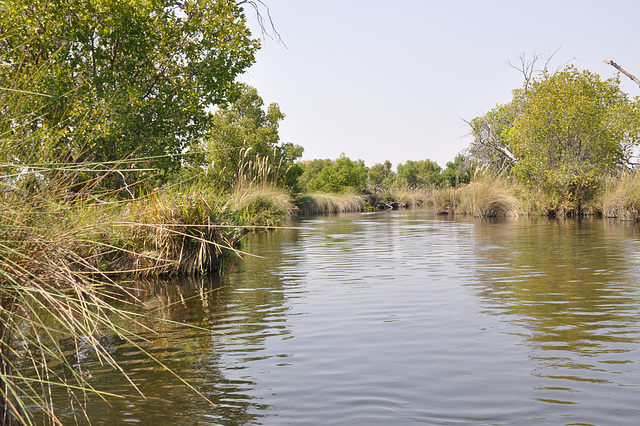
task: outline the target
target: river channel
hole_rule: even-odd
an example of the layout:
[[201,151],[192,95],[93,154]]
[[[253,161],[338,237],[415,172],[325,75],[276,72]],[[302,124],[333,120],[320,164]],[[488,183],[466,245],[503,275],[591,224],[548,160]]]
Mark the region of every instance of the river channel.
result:
[[[84,361],[94,386],[126,397],[121,399],[91,399],[86,408],[94,424],[197,425],[453,425],[466,424],[489,425],[640,424],[640,227],[602,219],[554,220],[524,218],[493,220],[436,216],[431,211],[409,210],[307,218],[296,223],[297,228],[249,235],[243,250],[253,255],[227,268],[222,277],[173,282],[139,283],[136,292],[157,319],[147,321],[153,331],[139,330],[141,345],[216,405],[211,405],[165,370],[117,338],[106,336],[106,343],[145,397],[141,397],[119,373],[88,358]],[[71,406],[61,417],[72,422]]]

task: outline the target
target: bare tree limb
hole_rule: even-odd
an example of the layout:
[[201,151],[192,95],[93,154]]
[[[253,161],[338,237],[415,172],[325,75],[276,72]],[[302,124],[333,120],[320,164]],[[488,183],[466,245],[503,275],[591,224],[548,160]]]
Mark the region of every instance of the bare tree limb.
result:
[[[276,28],[271,15],[270,10],[266,3],[262,0],[237,0],[236,3],[239,6],[246,5],[250,6],[254,9],[257,21],[260,27],[263,37],[267,36],[268,37],[275,40],[287,48]],[[260,8],[264,8],[266,12],[266,20],[265,16]],[[270,28],[269,32],[267,28],[267,21]],[[271,37],[270,30],[275,35]]]
[[620,67],[619,65],[612,60],[610,61],[606,60],[602,61],[612,66],[621,72],[632,80],[637,84],[640,86],[640,80]]

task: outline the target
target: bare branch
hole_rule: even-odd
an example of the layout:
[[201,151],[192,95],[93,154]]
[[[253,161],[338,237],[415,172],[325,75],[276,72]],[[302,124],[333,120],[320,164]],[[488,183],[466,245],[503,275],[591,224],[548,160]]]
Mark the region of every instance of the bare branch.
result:
[[[260,27],[263,37],[268,37],[275,40],[287,48],[276,28],[271,15],[270,9],[263,0],[239,0],[235,2],[239,6],[246,5],[252,7],[255,13],[256,19]],[[266,20],[265,15],[261,9],[264,8],[266,12]],[[266,28],[270,26],[270,31]],[[274,36],[269,33],[272,32]]]
[[619,65],[612,60],[610,61],[605,60],[602,62],[609,64],[621,72],[628,77],[633,81],[640,86],[640,80],[620,67]]
[[[520,64],[513,64],[510,59],[506,61],[508,65],[518,71],[523,75],[525,84],[525,91],[528,90],[530,82],[535,74],[543,73],[548,71],[548,68],[552,60],[563,46],[561,44],[555,51],[538,54],[534,52],[532,59],[527,60],[526,53],[521,53],[518,57]],[[574,59],[575,57],[568,60],[554,70],[552,74],[556,73]],[[539,67],[537,65],[542,61],[544,61],[543,66]]]

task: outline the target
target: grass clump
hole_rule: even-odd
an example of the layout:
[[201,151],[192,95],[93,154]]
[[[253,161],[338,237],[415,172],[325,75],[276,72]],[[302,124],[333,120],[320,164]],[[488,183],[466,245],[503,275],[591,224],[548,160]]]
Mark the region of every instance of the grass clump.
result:
[[349,192],[344,193],[310,193],[297,197],[294,201],[301,215],[358,212],[362,211],[364,207],[364,197],[360,194]]
[[475,217],[516,217],[524,212],[520,202],[514,193],[513,187],[505,178],[486,175],[477,180],[456,189],[446,188],[433,191],[432,198],[434,207],[437,213],[442,214],[450,214],[450,213],[471,215]]
[[618,178],[610,178],[605,180],[602,196],[602,213],[604,217],[615,218],[622,220],[631,220],[635,221],[640,220],[640,175],[637,172],[633,173],[626,173]]
[[397,186],[391,186],[375,192],[371,197],[372,201],[369,203],[375,206],[381,204],[379,203],[406,208],[417,208],[425,206],[431,201],[429,194],[432,188],[401,187]]

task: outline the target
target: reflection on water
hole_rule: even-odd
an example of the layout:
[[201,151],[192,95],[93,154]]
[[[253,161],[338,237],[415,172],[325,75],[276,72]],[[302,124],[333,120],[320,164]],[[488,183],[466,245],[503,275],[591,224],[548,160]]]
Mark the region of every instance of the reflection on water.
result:
[[[640,412],[637,408],[638,388],[638,343],[640,336],[638,305],[640,294],[639,280],[640,264],[638,255],[640,247],[636,234],[637,228],[613,222],[595,220],[559,221],[521,222],[505,225],[499,222],[477,226],[474,236],[480,294],[486,299],[487,313],[501,316],[503,320],[521,326],[516,332],[525,338],[534,362],[532,374],[539,379],[537,399],[554,404],[584,404],[597,403],[603,410],[580,420],[597,424],[611,424],[610,415],[632,415],[640,421]],[[613,393],[619,409],[611,407],[605,412],[603,401],[611,402]]]
[[[639,341],[640,237],[638,227],[598,220],[486,220],[439,217],[422,210],[322,217],[302,220],[300,228],[250,236],[244,249],[254,254],[227,271],[224,278],[136,284],[135,290],[151,315],[138,330],[139,344],[216,404],[212,406],[159,365],[147,360],[129,344],[109,335],[103,340],[145,397],[141,397],[131,383],[87,354],[81,360],[95,387],[126,396],[106,402],[93,397],[86,407],[98,424],[382,424],[614,424],[640,421]],[[58,395],[59,407],[65,407],[66,394]],[[71,422],[73,412],[69,407],[66,419]]]

